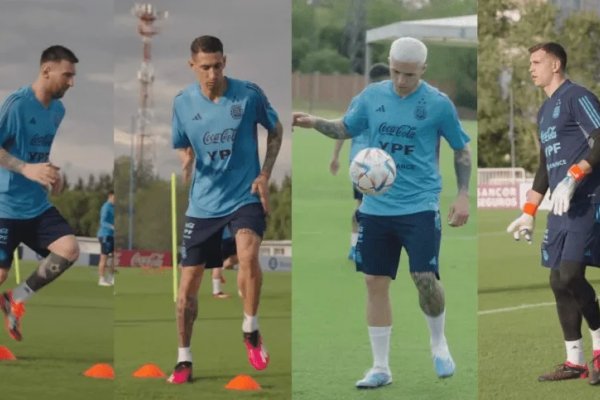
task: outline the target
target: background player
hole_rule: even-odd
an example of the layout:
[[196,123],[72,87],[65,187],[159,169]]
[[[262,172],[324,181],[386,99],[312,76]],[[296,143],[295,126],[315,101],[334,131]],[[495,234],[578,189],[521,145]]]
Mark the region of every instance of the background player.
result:
[[594,289],[585,278],[586,265],[600,266],[600,160],[600,104],[596,96],[588,90],[566,79],[567,54],[560,44],[551,42],[536,45],[530,48],[530,72],[534,84],[542,88],[548,97],[539,110],[537,121],[539,128],[541,145],[539,166],[535,176],[532,188],[527,194],[527,200],[522,215],[510,224],[507,230],[518,240],[521,235],[530,243],[536,211],[547,190],[551,191],[552,212],[548,216],[547,226],[541,248],[542,264],[550,269],[550,284],[556,300],[557,310],[566,346],[566,361],[555,370],[539,377],[540,382],[575,378],[586,376],[588,372],[583,350],[581,329],[582,317],[586,319],[592,338],[593,354],[591,384],[600,383],[600,310]]
[[[220,266],[222,262],[220,248],[223,229],[228,226],[235,238],[239,263],[239,276],[243,290],[244,316],[242,328],[249,361],[254,368],[260,370],[267,367],[269,359],[260,334],[257,314],[262,283],[262,274],[258,260],[259,249],[265,227],[265,214],[269,212],[268,193],[268,181],[282,142],[283,129],[276,114],[261,89],[253,83],[225,77],[223,73],[226,63],[221,40],[212,36],[201,36],[192,41],[190,65],[199,83],[192,84],[175,97],[173,111],[173,145],[179,152],[185,176],[194,167],[194,171],[183,237],[182,274],[178,293],[177,318],[179,337],[178,361],[169,382],[182,383],[192,380],[192,356],[190,348],[193,324],[197,314],[197,296],[204,269]],[[258,123],[268,130],[266,156],[261,170],[258,157],[257,128]]]
[[330,121],[304,113],[294,113],[294,124],[306,128],[313,128],[333,139],[345,139],[359,135],[368,130],[369,146],[380,147],[389,152],[397,164],[399,172],[392,188],[380,196],[366,196],[360,206],[359,233],[356,256],[357,269],[365,274],[367,290],[367,321],[374,361],[373,366],[355,385],[359,388],[374,388],[392,383],[392,375],[388,363],[392,320],[389,287],[391,280],[395,279],[401,248],[405,248],[409,256],[410,272],[418,290],[420,306],[425,315],[430,331],[430,341],[435,371],[440,378],[454,375],[455,365],[450,354],[444,332],[445,318],[445,305],[444,292],[439,279],[439,249],[441,237],[441,219],[439,215],[439,194],[441,190],[441,179],[438,169],[438,150],[440,137],[444,137],[454,150],[458,195],[449,212],[448,223],[452,226],[462,226],[467,222],[469,211],[468,187],[471,167],[469,139],[461,126],[453,104],[443,93],[421,80],[426,67],[427,49],[422,41],[404,36],[391,44],[389,61],[391,80],[371,84],[353,99],[343,119]]
[[[347,258],[354,261],[355,257],[355,248],[358,238],[358,223],[356,217],[356,213],[360,206],[363,197],[362,193],[357,190],[353,186],[353,197],[357,202],[357,206],[352,215],[351,224],[352,229],[351,234],[351,247]],[[370,83],[378,82],[385,79],[389,79],[390,75],[389,70],[389,66],[383,63],[375,63],[370,69],[368,74]],[[352,138],[349,159],[350,163],[358,152],[368,146],[368,135],[359,135]],[[333,154],[330,164],[330,172],[335,176],[339,169],[339,155],[345,140],[340,139],[335,142]]]
[[64,106],[60,100],[69,88],[74,85],[75,65],[78,61],[73,52],[63,46],[55,45],[42,51],[38,76],[31,86],[25,86],[10,94],[3,104],[0,113],[0,233],[0,284],[7,279],[15,248],[22,242],[44,258],[34,272],[22,283],[12,290],[0,294],[0,308],[3,312],[7,329],[13,339],[21,341],[20,320],[24,312],[23,304],[43,287],[57,278],[75,262],[79,255],[79,248],[73,230],[48,199],[48,191],[59,193],[63,186],[58,167],[49,162],[49,157],[53,140],[65,113]]
[[99,280],[98,285],[103,286],[114,286],[114,259],[113,255],[114,251],[114,191],[110,190],[108,194],[106,202],[102,206],[100,212],[100,221],[97,236],[99,240],[101,248],[100,258],[98,268]]

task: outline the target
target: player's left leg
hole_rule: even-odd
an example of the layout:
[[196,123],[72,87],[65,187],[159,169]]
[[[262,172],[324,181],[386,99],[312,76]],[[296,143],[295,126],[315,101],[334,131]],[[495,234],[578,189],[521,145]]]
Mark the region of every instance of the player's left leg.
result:
[[261,205],[257,203],[242,207],[234,213],[230,222],[230,231],[234,234],[239,265],[238,275],[243,293],[243,305],[244,317],[242,328],[245,343],[250,364],[257,370],[265,369],[269,362],[269,356],[265,347],[262,343],[262,338],[259,332],[258,311],[262,282],[262,272],[259,262],[259,250],[263,234],[266,227],[265,215]]
[[43,287],[52,282],[73,265],[79,256],[79,247],[73,231],[66,221],[53,206],[37,217],[28,221],[23,234],[23,242],[39,254],[46,257],[40,263],[38,267],[26,280],[11,291],[4,293],[5,304],[10,299],[13,309],[22,310],[14,314],[9,329],[11,336],[17,340],[21,340],[20,325],[19,321],[24,312],[22,305]]
[[249,361],[255,369],[260,370],[266,368],[269,362],[269,357],[265,348],[262,344],[262,339],[259,332],[259,326],[257,313],[259,305],[262,282],[262,271],[258,260],[258,256],[261,238],[257,233],[247,228],[242,228],[237,230],[235,235],[239,261],[239,269],[238,274],[243,290],[243,303],[244,317],[242,328],[247,349]]
[[434,366],[437,375],[441,378],[451,377],[455,370],[455,363],[450,353],[445,335],[445,296],[443,287],[439,279],[439,254],[441,238],[441,221],[439,212],[427,211],[406,216],[405,223],[412,228],[406,230],[403,236],[409,259],[411,276],[417,288],[420,307],[424,314],[430,331],[430,343]]

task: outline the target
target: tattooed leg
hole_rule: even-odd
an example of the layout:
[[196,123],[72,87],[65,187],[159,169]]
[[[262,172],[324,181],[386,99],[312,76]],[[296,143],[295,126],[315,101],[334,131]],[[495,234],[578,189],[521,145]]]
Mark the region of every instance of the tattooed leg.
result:
[[419,295],[419,302],[422,310],[427,316],[436,317],[443,313],[445,306],[445,299],[443,287],[433,272],[416,272],[411,274],[417,288]]
[[177,323],[179,342],[179,347],[190,347],[191,339],[193,331],[193,325],[198,313],[198,293],[204,269],[204,266],[198,267],[182,267],[181,278],[178,295],[177,304]]

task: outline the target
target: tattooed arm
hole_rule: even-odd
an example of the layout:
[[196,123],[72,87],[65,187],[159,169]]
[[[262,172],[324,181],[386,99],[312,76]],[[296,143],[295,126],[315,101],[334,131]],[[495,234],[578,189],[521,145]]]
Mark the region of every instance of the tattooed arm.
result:
[[283,135],[283,128],[280,122],[278,121],[274,128],[268,132],[267,141],[267,146],[266,153],[261,173],[262,174],[266,175],[267,178],[270,178],[272,171],[274,165],[280,149],[282,143]]
[[450,208],[448,218],[448,222],[451,226],[456,227],[464,225],[467,222],[469,214],[469,184],[471,172],[471,154],[470,149],[467,144],[463,149],[454,151],[454,163],[458,189],[458,194],[457,198]]
[[7,170],[21,174],[28,179],[39,183],[49,190],[51,190],[56,183],[60,183],[61,178],[58,172],[59,168],[48,162],[44,163],[39,163],[29,164],[15,157],[9,153],[4,148],[0,148],[0,167],[7,169]]
[[268,131],[266,154],[261,172],[251,185],[251,193],[258,193],[265,214],[268,214],[270,210],[269,199],[269,191],[268,182],[282,143],[283,135],[283,128],[280,122],[278,121],[274,128]]
[[351,138],[344,125],[342,119],[328,120],[308,114],[299,112],[293,112],[293,125],[317,130],[324,135],[334,139],[346,139]]
[[23,167],[25,166],[25,162],[13,156],[9,153],[4,148],[0,148],[0,166],[13,172],[22,173]]

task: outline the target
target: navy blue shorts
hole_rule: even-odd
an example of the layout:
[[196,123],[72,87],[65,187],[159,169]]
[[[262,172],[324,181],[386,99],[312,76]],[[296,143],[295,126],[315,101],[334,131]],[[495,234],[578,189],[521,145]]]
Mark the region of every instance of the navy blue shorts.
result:
[[215,218],[202,218],[186,217],[183,238],[182,266],[198,266],[203,265],[207,268],[221,267],[224,259],[221,248],[223,229],[228,226],[233,237],[239,229],[250,229],[262,238],[266,225],[265,215],[261,203],[252,203],[242,207],[233,213],[227,216]]
[[426,211],[414,214],[399,216],[377,216],[359,213],[359,224],[358,239],[355,258],[357,270],[369,275],[388,276],[395,280],[402,248],[405,248],[409,258],[409,266],[410,272],[434,272],[439,280],[439,256],[441,237],[441,219],[438,211]]
[[105,236],[103,237],[99,237],[98,239],[100,243],[101,249],[101,254],[104,255],[109,255],[113,253],[114,251],[114,236]]
[[222,257],[223,261],[228,258],[234,255],[236,255],[237,251],[236,243],[234,237],[228,237],[230,238],[222,239],[221,246]]
[[48,246],[61,237],[74,234],[73,230],[55,207],[52,207],[33,219],[6,219],[0,218],[0,268],[5,269],[9,269],[12,263],[14,251],[20,243],[23,243],[41,256],[46,257],[49,253]]
[[600,267],[600,204],[586,204],[572,205],[566,215],[558,216],[552,213],[548,214],[547,226],[541,247],[541,257],[543,266],[555,269],[559,267],[562,261],[569,261],[581,263],[590,266]]

